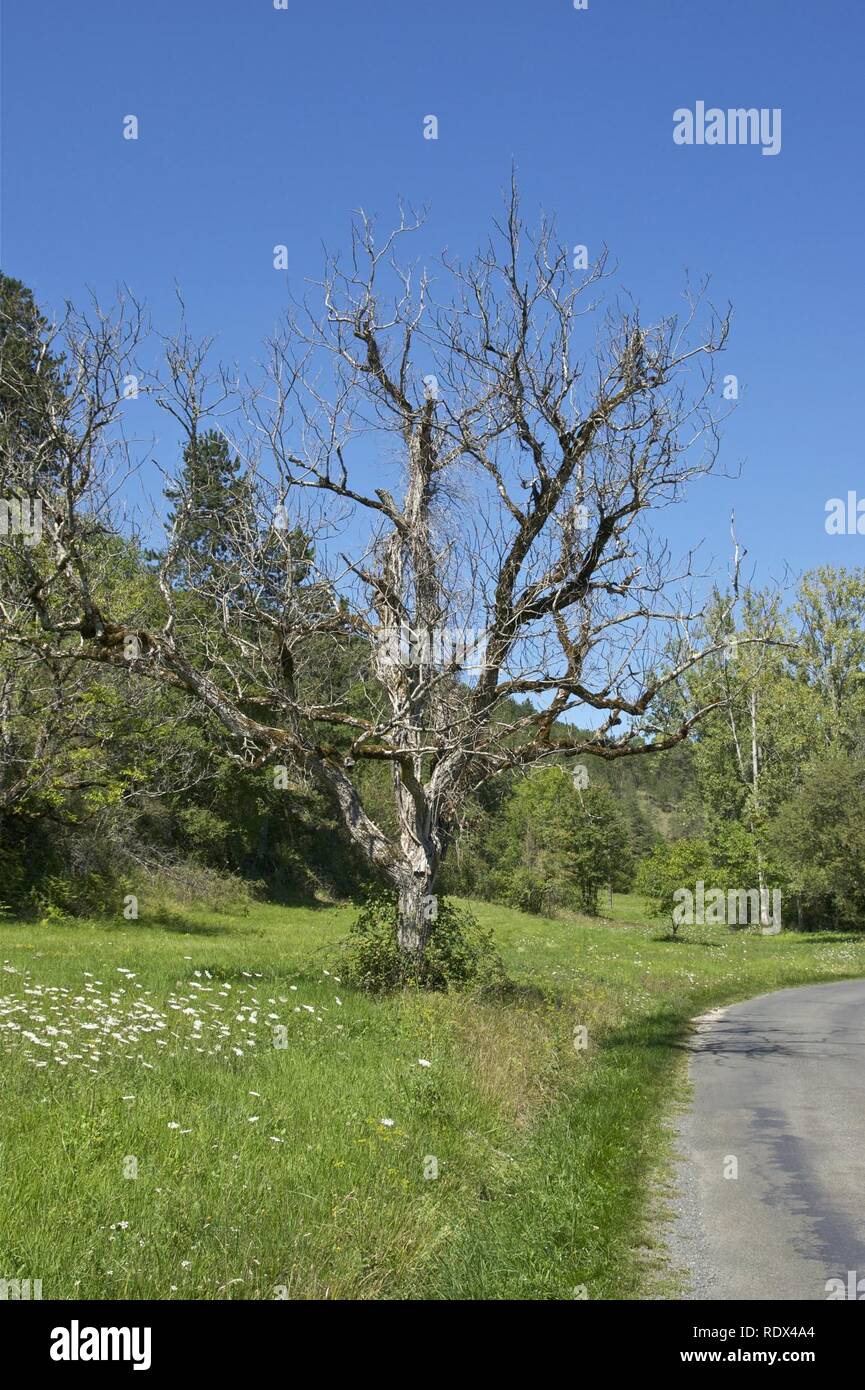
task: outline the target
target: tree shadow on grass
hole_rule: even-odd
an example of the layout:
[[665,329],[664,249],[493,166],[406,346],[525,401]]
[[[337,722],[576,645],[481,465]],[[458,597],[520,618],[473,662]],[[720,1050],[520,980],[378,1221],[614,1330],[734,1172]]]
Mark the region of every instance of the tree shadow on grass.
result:
[[[236,932],[236,926],[232,924],[218,925],[195,923],[181,917],[175,918],[159,916],[150,920],[145,924],[172,934],[207,937],[224,936]],[[250,931],[249,935],[257,934]]]
[[667,933],[650,938],[655,942],[661,943],[694,946],[715,949],[723,949],[723,942],[714,940],[696,939],[667,932]]
[[510,1006],[515,1004],[536,1007],[552,1002],[562,1006],[566,1003],[565,995],[558,995],[528,982],[519,982],[508,976],[491,988],[479,990],[475,997],[484,1002],[501,1003]]
[[688,1021],[684,1015],[673,1010],[664,1010],[647,1015],[616,1027],[606,1033],[603,1039],[603,1050],[658,1048],[666,1050],[683,1048],[687,1045]]
[[[128,932],[130,926],[162,931],[174,934],[209,937],[227,935],[237,931],[237,925],[227,920],[224,924],[199,923],[178,912],[174,912],[169,909],[158,909],[133,922],[112,920],[101,924],[101,929],[107,932]],[[251,930],[243,934],[256,935]]]

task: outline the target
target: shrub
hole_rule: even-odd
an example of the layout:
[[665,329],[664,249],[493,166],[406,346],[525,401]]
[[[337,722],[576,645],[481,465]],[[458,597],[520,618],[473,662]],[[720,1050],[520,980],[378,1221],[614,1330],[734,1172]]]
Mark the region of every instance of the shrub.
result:
[[163,862],[138,871],[134,876],[137,891],[146,905],[148,914],[152,911],[194,910],[202,908],[218,914],[231,915],[247,915],[256,895],[263,896],[264,884],[242,879],[229,872],[223,872],[193,861]]
[[111,875],[99,870],[86,872],[71,872],[52,874],[45,877],[32,897],[41,921],[46,924],[60,922],[76,918],[109,916],[118,910],[118,903],[122,904],[122,894],[128,890]]
[[395,894],[378,891],[370,894],[358,914],[342,947],[342,973],[356,985],[370,992],[382,992],[405,987],[441,991],[471,988],[490,990],[501,988],[506,982],[504,968],[495,947],[492,932],[481,924],[471,912],[445,899],[440,899],[423,958],[407,962],[397,943],[397,906]]
[[674,937],[679,927],[673,915],[676,890],[685,887],[694,888],[697,879],[711,880],[713,869],[712,849],[704,839],[681,839],[671,844],[663,842],[655,846],[651,854],[640,862],[635,888],[643,897],[650,915],[668,925]]
[[517,866],[510,875],[503,893],[503,897],[506,904],[526,913],[537,914],[551,911],[561,904],[561,895],[556,895],[551,889],[549,877],[525,866]]

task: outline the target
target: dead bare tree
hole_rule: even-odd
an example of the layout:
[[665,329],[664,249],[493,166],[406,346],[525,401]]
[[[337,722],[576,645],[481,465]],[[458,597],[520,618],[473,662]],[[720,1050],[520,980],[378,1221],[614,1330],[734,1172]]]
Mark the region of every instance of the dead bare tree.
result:
[[[712,362],[727,340],[728,317],[715,315],[702,293],[685,294],[686,312],[647,326],[632,305],[604,309],[599,298],[609,274],[605,255],[588,272],[576,271],[548,221],[528,237],[513,189],[488,245],[469,265],[444,257],[438,278],[400,263],[399,246],[420,223],[407,215],[381,245],[361,212],[347,257],[328,258],[323,279],[271,339],[262,374],[245,384],[209,367],[209,352],[184,330],[165,344],[165,367],[142,387],[174,418],[188,455],[208,429],[218,428],[244,459],[243,493],[222,519],[225,544],[218,564],[196,564],[190,526],[196,499],[181,494],[160,563],[161,619],[148,625],[110,609],[99,569],[105,536],[123,531],[112,510],[112,487],[131,457],[121,432],[123,382],[138,343],[139,314],[73,321],[67,334],[70,392],[49,447],[61,460],[62,486],[43,490],[44,541],[20,554],[15,592],[0,605],[0,637],[76,661],[109,663],[183,691],[221,724],[246,763],[287,763],[335,797],[348,833],[399,894],[399,945],[408,953],[424,952],[437,873],[472,791],[499,772],[564,755],[628,756],[671,747],[716,704],[671,717],[684,676],[717,646],[700,649],[688,639],[700,623],[692,552],[677,563],[652,524],[653,513],[680,500],[688,483],[716,468],[719,417]],[[395,829],[387,833],[366,809],[353,770],[364,759],[389,766]],[[579,732],[574,712],[591,711],[592,732]],[[38,493],[38,469],[30,468],[28,487]]]

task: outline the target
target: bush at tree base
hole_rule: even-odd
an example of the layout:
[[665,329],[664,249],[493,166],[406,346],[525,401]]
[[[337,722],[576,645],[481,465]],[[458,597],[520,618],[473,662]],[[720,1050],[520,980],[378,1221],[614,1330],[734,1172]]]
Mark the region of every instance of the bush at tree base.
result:
[[504,967],[496,950],[491,929],[482,925],[470,911],[446,899],[439,899],[436,917],[432,924],[423,956],[406,956],[397,943],[397,896],[384,890],[369,895],[359,912],[343,945],[343,973],[353,983],[370,992],[384,992],[401,988],[416,988],[444,992],[454,989],[476,989],[492,991],[503,988],[506,983]]

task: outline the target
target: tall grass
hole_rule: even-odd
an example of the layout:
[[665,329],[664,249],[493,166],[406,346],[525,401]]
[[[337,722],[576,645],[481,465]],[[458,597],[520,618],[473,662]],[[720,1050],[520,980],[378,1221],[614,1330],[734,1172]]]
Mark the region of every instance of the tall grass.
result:
[[340,977],[336,944],[348,928],[350,909],[287,909],[255,904],[244,916],[192,913],[117,924],[0,925],[0,1061],[4,1096],[0,1124],[0,1278],[42,1279],[44,1298],[554,1298],[636,1297],[646,1290],[646,1189],[663,1149],[662,1118],[675,1082],[686,1020],[710,1005],[796,983],[865,974],[865,941],[834,934],[770,937],[695,926],[674,943],[646,925],[550,921],[483,904],[472,906],[493,927],[515,987],[503,1000],[411,994],[375,999],[350,990]]

